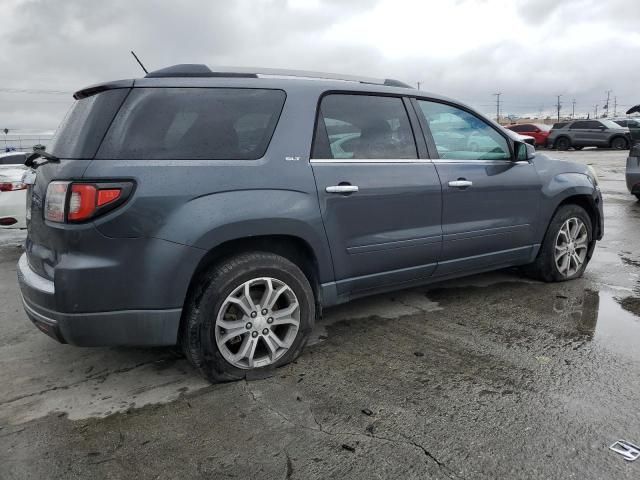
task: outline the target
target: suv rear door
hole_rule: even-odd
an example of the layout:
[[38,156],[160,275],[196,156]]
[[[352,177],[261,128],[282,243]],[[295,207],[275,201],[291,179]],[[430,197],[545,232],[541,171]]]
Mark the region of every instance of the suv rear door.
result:
[[349,93],[329,93],[322,98],[318,112],[311,162],[316,181],[322,214],[332,254],[339,296],[429,277],[435,269],[441,248],[441,186],[435,167],[426,157],[424,139],[420,136],[417,143],[414,133],[418,121],[409,103],[400,97]]
[[[514,162],[509,141],[503,132],[464,108],[433,100],[417,99],[415,105],[426,134],[430,152],[442,183],[443,195],[442,227],[443,231],[443,250],[435,276],[442,276],[464,271],[469,272],[508,265],[526,261],[532,254],[535,241],[541,196],[541,183],[534,165],[525,160]],[[474,149],[459,138],[472,139],[482,138],[481,149]]]

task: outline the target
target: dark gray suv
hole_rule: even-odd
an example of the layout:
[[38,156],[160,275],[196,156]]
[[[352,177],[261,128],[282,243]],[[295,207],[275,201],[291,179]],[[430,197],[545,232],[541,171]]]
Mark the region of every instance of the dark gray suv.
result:
[[603,231],[602,199],[594,172],[583,165],[536,156],[533,148],[462,103],[409,88],[399,82],[288,71],[213,71],[201,65],[180,65],[148,74],[145,78],[101,84],[77,92],[75,105],[62,124],[49,151],[40,151],[30,158],[36,174],[24,179],[30,184],[26,251],[19,261],[18,274],[26,312],[38,328],[59,341],[76,345],[180,345],[193,364],[211,381],[239,379],[256,370],[268,370],[293,360],[300,352],[322,308],[367,295],[512,266],[522,266],[529,274],[545,281],[569,280],[581,276]]
[[560,150],[567,150],[572,147],[577,150],[587,147],[603,147],[621,150],[630,148],[630,138],[629,129],[621,126],[614,122],[606,119],[600,119],[598,120],[578,120],[566,123],[558,128],[554,125],[547,140],[547,146]]

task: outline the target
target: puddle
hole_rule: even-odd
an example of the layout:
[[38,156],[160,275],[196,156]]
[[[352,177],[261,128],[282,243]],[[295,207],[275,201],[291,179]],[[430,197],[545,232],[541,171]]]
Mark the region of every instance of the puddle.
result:
[[600,346],[623,356],[640,360],[640,352],[637,347],[640,337],[640,298],[632,296],[621,297],[606,290],[597,291],[585,290],[583,295],[575,297],[566,297],[559,295],[554,302],[553,307],[554,313],[571,319],[575,326],[578,336],[592,341],[594,345]]

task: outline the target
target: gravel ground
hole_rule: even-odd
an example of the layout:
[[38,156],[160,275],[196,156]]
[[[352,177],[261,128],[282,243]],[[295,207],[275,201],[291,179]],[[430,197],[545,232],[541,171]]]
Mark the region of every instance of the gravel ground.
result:
[[626,462],[607,448],[619,437],[640,444],[640,416],[637,411],[640,385],[640,203],[626,192],[624,181],[625,153],[597,150],[552,154],[593,165],[599,173],[605,200],[606,232],[583,279],[554,285],[530,281],[510,270],[369,298],[328,310],[300,359],[265,379],[210,386],[172,349],[76,348],[55,343],[30,324],[22,311],[14,273],[23,233],[0,231],[0,479],[53,478],[298,478],[443,478],[466,479],[521,478],[640,479],[640,462]]

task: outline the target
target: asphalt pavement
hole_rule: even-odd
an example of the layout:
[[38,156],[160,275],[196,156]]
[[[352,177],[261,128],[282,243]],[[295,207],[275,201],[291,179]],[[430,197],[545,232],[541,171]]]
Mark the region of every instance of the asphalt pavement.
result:
[[620,438],[640,445],[640,203],[625,190],[624,176],[625,152],[586,150],[551,154],[593,165],[599,174],[605,207],[605,233],[582,280],[549,285],[526,279],[514,269],[364,299],[329,310],[314,332],[312,342],[296,362],[279,370],[270,378],[209,386],[173,349],[79,348],[59,344],[37,331],[22,311],[15,274],[23,232],[0,232],[0,479],[57,478],[134,478],[138,479],[217,478],[320,479],[333,478],[572,479],[640,479],[640,461],[628,462],[607,448]]

